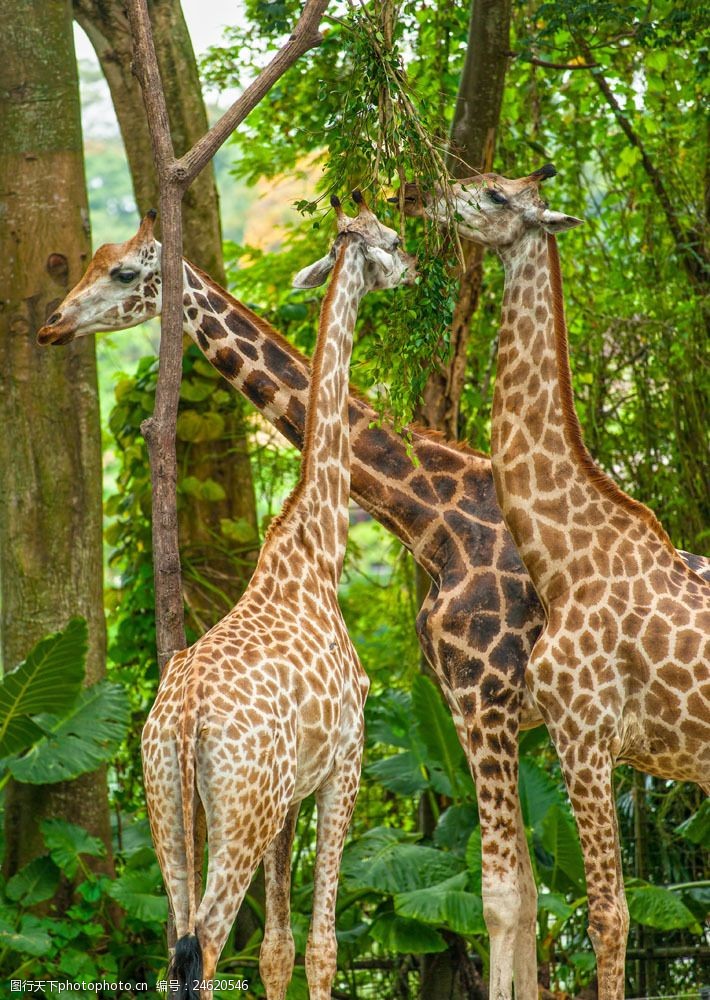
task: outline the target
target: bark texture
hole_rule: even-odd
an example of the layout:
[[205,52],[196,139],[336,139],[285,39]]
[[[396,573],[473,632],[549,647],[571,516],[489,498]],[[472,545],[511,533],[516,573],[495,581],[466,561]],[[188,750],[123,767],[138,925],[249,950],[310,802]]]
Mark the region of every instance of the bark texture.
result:
[[[70,2],[31,1],[5,5],[3,19],[3,53],[0,68],[0,188],[2,192],[0,236],[0,453],[0,631],[3,667],[11,670],[43,635],[64,626],[72,615],[82,614],[89,623],[88,684],[105,675],[105,634],[102,587],[102,535],[100,426],[93,337],[55,351],[37,347],[35,332],[85,270],[89,252],[88,215],[84,181],[78,92]],[[110,870],[110,838],[106,777],[103,769],[72,782],[46,786],[8,785],[5,870],[10,875],[42,850],[39,823],[49,815],[78,823],[103,840],[109,851],[103,870]]]
[[[459,178],[491,170],[510,49],[511,0],[472,0],[467,50],[453,117],[447,163],[452,176]],[[462,240],[464,255],[459,294],[451,329],[451,347],[449,363],[433,373],[426,387],[419,417],[425,425],[441,431],[450,439],[458,439],[460,401],[465,381],[467,349],[471,322],[477,308],[482,284],[483,248]]]

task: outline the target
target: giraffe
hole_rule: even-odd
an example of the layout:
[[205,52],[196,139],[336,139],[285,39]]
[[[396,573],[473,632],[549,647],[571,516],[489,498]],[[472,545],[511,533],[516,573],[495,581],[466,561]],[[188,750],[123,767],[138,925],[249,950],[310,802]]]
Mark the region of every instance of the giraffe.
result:
[[650,508],[629,497],[596,465],[584,445],[572,392],[560,265],[555,235],[582,221],[548,209],[538,193],[539,183],[556,172],[550,164],[517,181],[490,174],[456,183],[449,192],[422,199],[414,186],[404,192],[409,214],[426,214],[445,222],[444,199],[452,199],[461,235],[499,252],[506,272],[492,418],[492,465],[497,494],[504,517],[544,608],[546,624],[537,640],[526,671],[526,681],[557,748],[581,837],[589,900],[589,934],[596,953],[600,999],[623,998],[628,911],[625,897],[612,783],[613,766],[624,762],[657,777],[696,782],[710,795],[710,585],[681,558]]
[[[513,966],[518,1000],[535,1000],[537,993],[535,926],[536,894],[518,800],[518,731],[539,725],[543,719],[524,686],[524,672],[533,644],[543,625],[544,613],[504,523],[496,500],[489,458],[461,444],[453,444],[415,426],[401,436],[390,425],[379,423],[372,407],[355,392],[349,402],[351,451],[351,493],[357,503],[400,539],[433,581],[415,623],[419,639],[450,707],[476,785],[482,836],[484,914],[491,941],[490,996],[499,1000],[510,1000]],[[307,360],[269,325],[187,260],[184,264],[184,329],[211,364],[298,448],[303,446],[305,407],[310,375]],[[160,246],[153,237],[154,213],[148,213],[132,240],[99,247],[85,274],[37,333],[40,344],[63,344],[98,331],[127,329],[161,312]],[[710,578],[710,560],[684,553],[684,557]]]
[[[218,957],[258,864],[264,857],[267,914],[259,968],[269,1000],[284,1000],[295,958],[289,911],[290,853],[300,802],[315,792],[318,814],[313,913],[306,953],[306,970],[311,1000],[328,1000],[336,968],[335,909],[339,863],[358,788],[363,740],[363,707],[369,684],[346,630],[336,595],[347,540],[349,480],[348,368],[359,301],[367,291],[394,287],[415,278],[414,260],[399,250],[397,233],[379,224],[357,193],[358,218],[348,219],[335,198],[339,235],[328,256],[300,272],[293,281],[302,288],[321,282],[334,271],[322,308],[307,407],[300,479],[268,531],[252,580],[234,609],[191,647],[176,654],[167,665],[142,735],[145,788],[152,833],[176,923],[177,941],[170,971],[191,995],[209,999]],[[206,887],[199,903],[195,853],[202,850],[205,832],[210,847]],[[192,993],[192,980],[204,984]]]

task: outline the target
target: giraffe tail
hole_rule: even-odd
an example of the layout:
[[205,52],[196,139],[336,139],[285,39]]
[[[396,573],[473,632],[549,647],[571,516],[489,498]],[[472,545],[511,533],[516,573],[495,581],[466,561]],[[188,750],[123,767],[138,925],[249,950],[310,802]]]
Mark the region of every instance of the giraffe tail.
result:
[[195,930],[196,914],[195,845],[195,746],[198,721],[195,706],[197,699],[192,697],[191,685],[188,684],[182,716],[183,720],[177,748],[180,776],[183,832],[184,838],[187,898],[187,933],[178,939],[168,972],[168,979],[178,980],[177,1000],[199,1000],[203,968],[202,947]]
[[176,942],[175,950],[170,963],[167,976],[168,980],[176,980],[179,984],[176,994],[177,1000],[199,1000],[200,993],[199,986],[202,979],[203,966],[201,946],[196,934],[186,934]]

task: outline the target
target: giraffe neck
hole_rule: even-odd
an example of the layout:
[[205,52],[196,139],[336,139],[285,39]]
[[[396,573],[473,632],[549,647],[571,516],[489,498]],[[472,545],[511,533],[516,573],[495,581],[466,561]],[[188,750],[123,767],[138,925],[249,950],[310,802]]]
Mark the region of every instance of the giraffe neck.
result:
[[321,566],[329,568],[337,585],[341,573],[348,533],[348,505],[350,489],[350,437],[348,407],[349,371],[354,329],[360,300],[365,291],[364,262],[361,249],[346,238],[340,245],[329,286],[321,308],[317,340],[311,367],[311,376],[306,409],[304,440],[299,481],[286,505],[284,517],[298,523],[298,538],[310,553],[316,555]]
[[[361,397],[349,395],[352,495],[359,505],[397,536],[434,580],[441,580],[452,561],[461,557],[455,537],[461,515],[446,512],[446,499],[461,491],[471,515],[491,525],[500,523],[500,513],[495,497],[488,458],[413,429],[406,439],[390,426],[378,424],[376,412]],[[308,361],[271,326],[224,290],[193,264],[184,261],[184,329],[211,364],[299,449],[303,444],[307,395],[310,378]]]
[[673,547],[652,513],[643,505],[629,498],[598,468],[584,446],[581,429],[574,406],[558,252],[554,236],[532,229],[514,250],[502,253],[506,274],[492,419],[493,473],[502,513],[544,606],[569,582],[569,572],[581,552],[570,544],[570,529],[583,527],[592,547],[597,529],[613,515],[616,527],[626,531],[641,522],[660,545]]

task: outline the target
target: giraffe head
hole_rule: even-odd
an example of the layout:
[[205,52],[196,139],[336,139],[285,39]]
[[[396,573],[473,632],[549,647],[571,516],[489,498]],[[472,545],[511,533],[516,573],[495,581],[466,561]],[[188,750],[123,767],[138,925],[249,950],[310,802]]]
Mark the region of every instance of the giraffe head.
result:
[[[493,173],[483,174],[449,185],[446,190],[437,187],[431,192],[423,192],[416,183],[407,183],[402,191],[405,214],[412,216],[426,216],[442,223],[448,223],[453,209],[459,234],[464,238],[496,250],[502,250],[514,246],[528,230],[538,228],[550,233],[558,233],[581,224],[582,220],[549,209],[539,193],[539,184],[556,173],[554,166],[548,163],[528,176],[512,180]],[[400,197],[389,200],[399,203]]]
[[161,309],[161,247],[154,237],[153,228],[157,213],[150,211],[143,219],[136,234],[124,243],[103,245],[96,252],[85,274],[37,333],[39,345],[65,344],[78,337],[102,331],[122,330],[138,324],[159,314]]
[[359,209],[356,218],[345,215],[338,197],[331,197],[331,204],[335,210],[338,236],[327,255],[298,272],[292,281],[294,288],[308,288],[321,285],[334,267],[339,246],[346,234],[353,234],[358,240],[365,262],[366,281],[368,290],[391,288],[404,284],[412,284],[417,276],[415,258],[400,249],[401,241],[397,233],[392,229],[383,225],[368,207],[360,191],[355,190],[352,196]]

